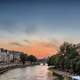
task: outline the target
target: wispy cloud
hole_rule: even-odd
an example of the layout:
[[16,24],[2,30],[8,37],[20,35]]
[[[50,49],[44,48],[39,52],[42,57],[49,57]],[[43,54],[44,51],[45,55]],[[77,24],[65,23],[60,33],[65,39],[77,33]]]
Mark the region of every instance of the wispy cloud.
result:
[[13,33],[15,30],[16,26],[16,22],[15,22],[12,20],[0,20],[0,30],[7,31],[5,32]]
[[27,40],[22,40],[25,42],[29,44],[32,43],[30,41],[26,39]]
[[29,25],[24,28],[26,28],[25,31],[26,34],[33,34],[37,31],[37,27],[36,26],[32,24],[33,25]]
[[53,48],[57,46],[56,45],[55,43],[47,42],[41,42],[40,44],[44,47],[52,48],[53,46]]
[[52,48],[58,48],[59,44],[57,40],[53,39],[49,39],[51,40],[41,41],[40,43],[43,47]]
[[23,45],[17,42],[11,42],[8,44],[20,47],[24,46]]

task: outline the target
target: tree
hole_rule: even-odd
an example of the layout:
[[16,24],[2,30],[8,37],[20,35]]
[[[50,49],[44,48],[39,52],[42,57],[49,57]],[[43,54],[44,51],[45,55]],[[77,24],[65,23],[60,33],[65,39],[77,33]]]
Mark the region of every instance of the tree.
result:
[[48,65],[52,65],[56,67],[58,69],[64,69],[62,70],[67,71],[80,74],[80,56],[76,49],[76,46],[73,44],[67,43],[69,42],[64,42],[60,47],[60,52],[59,50],[58,54],[51,56],[48,61]]
[[36,62],[37,60],[37,58],[35,56],[31,55],[27,57],[27,61]]
[[0,48],[1,52],[4,52],[4,48]]
[[21,53],[20,56],[21,61],[23,64],[24,66],[27,56],[27,54]]

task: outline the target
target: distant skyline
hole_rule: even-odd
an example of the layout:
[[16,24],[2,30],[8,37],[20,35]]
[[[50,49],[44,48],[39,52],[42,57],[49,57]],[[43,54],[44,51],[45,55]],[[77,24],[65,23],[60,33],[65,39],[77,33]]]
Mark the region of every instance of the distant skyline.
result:
[[58,49],[59,46],[65,41],[71,42],[74,43],[79,43],[80,41],[80,1],[78,0],[0,0],[0,47],[7,48],[7,49],[11,49],[23,51],[27,53],[36,55],[38,57],[46,57],[50,55],[55,54]]

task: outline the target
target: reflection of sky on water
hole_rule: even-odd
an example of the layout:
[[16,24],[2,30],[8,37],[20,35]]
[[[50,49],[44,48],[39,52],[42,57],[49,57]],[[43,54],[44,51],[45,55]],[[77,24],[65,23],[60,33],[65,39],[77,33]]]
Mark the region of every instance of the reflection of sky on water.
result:
[[9,71],[5,73],[0,76],[0,80],[72,80],[66,77],[65,78],[61,77],[56,77],[56,76],[52,74],[52,72],[48,70],[48,66],[38,65],[40,66],[35,66],[23,68],[15,69]]
[[49,72],[47,68],[49,67],[45,66],[32,66],[34,67],[29,67],[18,69],[11,70],[4,74],[0,76],[0,80],[53,80],[53,76],[52,76],[51,72]]

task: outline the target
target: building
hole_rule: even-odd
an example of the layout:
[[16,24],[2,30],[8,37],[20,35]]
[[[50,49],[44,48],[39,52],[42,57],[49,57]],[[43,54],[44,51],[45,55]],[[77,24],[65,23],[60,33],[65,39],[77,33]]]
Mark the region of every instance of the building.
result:
[[15,51],[13,54],[14,58],[14,62],[18,63],[22,60],[20,58],[21,52],[19,52]]
[[20,56],[21,52],[16,51],[6,50],[2,48],[0,50],[0,63],[6,63],[6,64],[14,62],[14,63],[18,63],[22,60],[20,60]]

